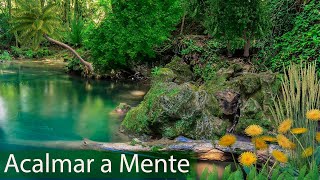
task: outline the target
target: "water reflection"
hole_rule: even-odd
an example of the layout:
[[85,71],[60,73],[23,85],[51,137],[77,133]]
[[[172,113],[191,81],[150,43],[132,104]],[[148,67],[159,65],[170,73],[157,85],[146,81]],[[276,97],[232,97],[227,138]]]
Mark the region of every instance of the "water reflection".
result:
[[137,105],[144,96],[131,96],[130,91],[146,91],[148,87],[135,83],[111,83],[103,81],[88,81],[75,77],[71,77],[60,72],[49,71],[37,69],[18,67],[7,67],[5,68],[0,66],[2,73],[0,76],[0,129],[5,130],[8,139],[45,140],[80,140],[83,138],[87,138],[98,141],[106,141],[111,142],[127,140],[118,131],[120,122],[117,117],[109,115],[121,101],[131,105]]

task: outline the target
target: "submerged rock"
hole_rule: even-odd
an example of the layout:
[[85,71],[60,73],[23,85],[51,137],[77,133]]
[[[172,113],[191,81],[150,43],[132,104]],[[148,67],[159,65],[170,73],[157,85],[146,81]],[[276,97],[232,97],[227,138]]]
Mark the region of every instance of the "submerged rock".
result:
[[126,103],[120,103],[115,109],[112,113],[113,114],[119,115],[123,116],[124,115],[131,109],[131,106]]

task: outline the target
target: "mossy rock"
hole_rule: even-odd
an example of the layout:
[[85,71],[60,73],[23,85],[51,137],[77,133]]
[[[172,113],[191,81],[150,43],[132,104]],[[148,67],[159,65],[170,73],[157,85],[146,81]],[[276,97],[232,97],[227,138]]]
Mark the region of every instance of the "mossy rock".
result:
[[148,111],[145,104],[143,102],[136,107],[132,108],[127,114],[121,125],[127,132],[134,134],[144,134],[142,133],[148,134],[152,132],[149,128],[148,124],[148,120],[147,113]]
[[255,99],[251,98],[248,100],[247,100],[241,110],[241,115],[244,116],[246,117],[244,118],[261,118],[257,115],[260,114],[262,111],[262,109],[260,105]]
[[197,119],[195,129],[193,130],[194,134],[192,138],[197,139],[214,139],[217,137],[224,135],[227,131],[227,130],[231,125],[231,124],[228,120],[224,120],[217,117],[213,116],[209,113],[204,113],[201,117]]
[[161,68],[157,70],[157,72],[152,75],[152,82],[155,84],[160,82],[164,83],[165,82],[173,82],[177,77],[177,76],[174,72],[174,71],[168,68]]
[[190,66],[183,61],[180,57],[175,56],[171,61],[171,62],[166,65],[165,68],[169,68],[169,69],[173,70],[173,71],[177,76],[175,80],[175,82],[180,83],[182,83],[190,81],[193,79],[193,74],[191,70],[190,71]]
[[[198,125],[202,118],[204,122],[209,122],[212,126],[210,131],[207,136],[212,136],[212,134],[220,134],[220,125],[225,123],[217,117],[216,116],[221,114],[218,101],[210,94],[205,91],[201,90],[191,83],[184,83],[180,85],[172,82],[167,83],[158,83],[153,85],[145,97],[143,102],[137,107],[129,111],[122,124],[122,127],[129,132],[135,131],[138,134],[145,134],[154,135],[171,138],[181,135],[192,138],[198,137],[194,127],[198,122]],[[204,116],[205,111],[208,115]],[[218,118],[219,122],[215,122]],[[210,115],[209,121],[207,120]],[[205,136],[203,133],[201,136]]]
[[240,88],[243,93],[248,95],[251,94],[252,94],[257,91],[261,88],[261,83],[260,78],[258,74],[249,73],[247,74],[243,74],[240,79]]

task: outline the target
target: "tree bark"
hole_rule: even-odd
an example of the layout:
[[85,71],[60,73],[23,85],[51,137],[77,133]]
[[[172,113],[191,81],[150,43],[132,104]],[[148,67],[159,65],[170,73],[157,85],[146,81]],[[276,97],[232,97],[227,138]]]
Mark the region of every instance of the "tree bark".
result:
[[[109,143],[92,141],[87,139],[82,140],[84,141],[42,141],[16,140],[11,141],[11,144],[18,145],[23,145],[40,148],[52,148],[56,149],[79,150],[89,150],[106,151],[110,151],[121,152],[126,151],[138,153],[148,152],[152,152],[152,147],[159,147],[159,152],[192,152],[196,154],[195,158],[199,160],[232,161],[231,153],[238,155],[242,152],[249,151],[254,151],[254,145],[250,142],[237,141],[231,148],[227,147],[223,147],[218,144],[218,141],[211,142],[201,141],[181,142],[177,142],[174,140],[169,140],[162,142],[161,140],[152,142],[140,142],[134,145],[129,142],[125,143]],[[271,145],[265,150],[257,150],[258,159],[264,162],[268,159],[268,155],[275,149],[279,149],[279,146],[275,145]]]
[[245,41],[244,52],[243,56],[245,57],[249,57],[250,55],[250,51],[249,53],[250,47],[250,37],[247,37],[246,32],[244,32],[244,39]]
[[68,49],[70,51],[80,60],[81,64],[83,64],[92,74],[94,71],[92,64],[86,61],[72,48],[66,44],[63,43],[58,41],[51,38],[47,35],[44,35],[45,38],[49,41],[63,47],[64,48]]
[[183,33],[185,23],[186,13],[184,13],[181,24],[180,33],[181,36]]
[[250,47],[250,39],[246,39],[246,42],[244,48],[244,52],[243,56],[245,57],[249,57],[250,55],[250,51],[249,53]]
[[230,41],[227,41],[227,54],[228,58],[231,58],[232,57],[231,46]]

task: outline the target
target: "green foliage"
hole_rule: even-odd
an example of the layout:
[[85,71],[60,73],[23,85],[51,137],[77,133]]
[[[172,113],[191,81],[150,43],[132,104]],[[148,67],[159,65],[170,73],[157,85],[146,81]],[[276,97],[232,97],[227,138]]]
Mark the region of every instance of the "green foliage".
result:
[[272,27],[273,25],[272,32],[272,37],[281,36],[292,29],[294,25],[294,20],[303,6],[302,2],[301,1],[291,0],[271,0],[270,3],[271,3],[270,7],[271,15]]
[[113,68],[124,68],[130,65],[130,62],[155,57],[155,53],[154,48],[161,45],[164,41],[168,40],[171,32],[175,29],[175,25],[179,22],[182,13],[180,0],[168,0],[162,1],[158,0],[154,1],[128,1],[116,0],[112,2],[112,13],[96,28],[92,31],[88,31],[86,45],[92,51],[92,59],[96,69],[104,71]]
[[156,76],[160,74],[160,71],[161,67],[159,67],[156,66],[152,69],[151,74],[154,76]]
[[[248,167],[244,167],[244,169],[237,169],[236,171],[232,171],[231,169],[231,165],[227,165],[224,170],[222,177],[218,177],[218,172],[215,167],[214,167],[212,171],[210,171],[206,169],[202,172],[200,176],[200,180],[220,180],[218,179],[227,180],[244,180],[242,179],[251,180],[265,180],[269,179],[271,180],[294,179],[303,180],[318,179],[319,177],[319,172],[317,168],[316,167],[309,169],[305,166],[301,168],[298,169],[298,170],[292,167],[281,167],[280,165],[276,165],[275,168],[271,169],[268,173],[265,169],[259,170],[254,166]],[[190,175],[189,174],[188,179],[192,179],[194,175]]]
[[12,58],[8,51],[3,51],[2,54],[0,50],[0,62],[1,60],[8,61],[12,60]]
[[319,54],[320,50],[320,34],[319,36],[320,28],[320,1],[314,0],[307,4],[304,8],[303,12],[298,15],[295,20],[294,24],[294,28],[290,31],[286,33],[278,39],[276,44],[274,46],[274,50],[278,54],[272,59],[271,64],[272,69],[277,71],[281,70],[283,66],[289,66],[291,62],[298,63],[308,61],[315,61],[320,62],[320,58]]
[[12,32],[17,33],[19,42],[25,46],[30,46],[37,50],[40,44],[44,39],[43,35],[59,36],[58,29],[60,26],[60,20],[57,15],[58,12],[55,5],[51,4],[42,6],[40,0],[17,0],[17,6],[14,10],[12,20],[12,27],[13,25]]
[[84,36],[84,31],[83,31],[85,27],[84,24],[84,20],[80,18],[78,19],[72,19],[71,22],[71,28],[69,32],[67,34],[67,41],[71,44],[75,46],[79,46],[82,45]]
[[41,58],[54,54],[47,48],[42,48],[35,50],[22,48],[14,47],[16,46],[11,46],[11,53],[14,57],[19,58],[27,58],[29,59],[38,58],[36,59]]
[[258,38],[264,35],[269,26],[268,12],[267,7],[267,1],[257,0],[250,0],[246,1],[240,0],[211,0],[207,1],[208,7],[206,10],[205,25],[207,29],[209,34],[211,34],[225,43],[235,41],[239,41],[239,39],[246,37],[250,39]]
[[70,59],[68,59],[67,63],[68,63],[66,67],[67,68],[67,72],[83,72],[84,68],[82,64],[80,63],[78,59],[72,58]]
[[11,43],[13,39],[13,35],[10,31],[9,17],[8,15],[4,13],[0,13],[0,48],[2,47],[6,47]]

